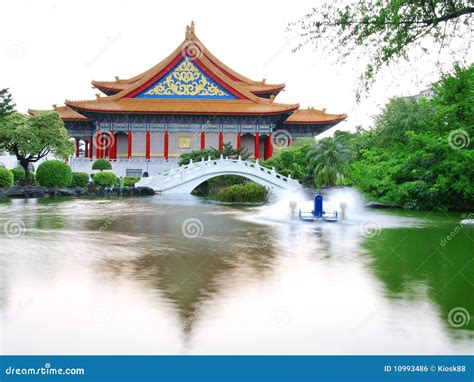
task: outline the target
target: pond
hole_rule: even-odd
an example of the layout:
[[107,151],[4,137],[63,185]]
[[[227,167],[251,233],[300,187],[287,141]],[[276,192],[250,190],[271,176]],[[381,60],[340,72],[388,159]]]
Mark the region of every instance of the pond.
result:
[[338,223],[311,223],[298,221],[290,211],[289,202],[295,200],[302,209],[311,210],[311,193],[282,197],[278,202],[264,206],[242,207],[216,205],[194,196],[93,199],[17,199],[0,203],[0,292],[1,332],[0,349],[3,354],[448,354],[471,353],[474,345],[474,226],[460,226],[461,213],[365,210],[360,195],[349,188],[326,191],[326,210],[337,209],[341,202],[347,203],[346,219]]

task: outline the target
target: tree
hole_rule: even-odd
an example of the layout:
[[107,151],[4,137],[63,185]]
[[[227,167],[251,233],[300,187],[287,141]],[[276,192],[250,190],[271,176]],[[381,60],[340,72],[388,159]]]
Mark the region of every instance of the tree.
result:
[[421,47],[426,53],[430,47],[423,44],[434,45],[438,52],[456,39],[461,40],[467,34],[465,43],[469,45],[472,40],[469,35],[472,33],[473,23],[474,4],[472,0],[354,0],[349,4],[340,0],[326,3],[320,2],[312,11],[292,26],[299,25],[303,40],[295,50],[310,42],[327,51],[336,51],[338,58],[342,59],[359,54],[368,60],[365,70],[361,75],[363,87],[367,91],[375,75],[382,67],[399,58],[408,59],[410,50],[415,47]]
[[0,89],[0,119],[9,114],[14,112],[15,110],[15,106],[16,106],[10,93],[8,88],[4,88],[6,89]]
[[189,153],[185,153],[180,156],[179,166],[186,165],[192,160],[195,162],[199,161],[203,158],[207,160],[209,156],[212,159],[218,159],[221,155],[225,158],[231,158],[236,159],[240,156],[242,160],[248,159],[249,155],[247,148],[242,146],[239,148],[234,148],[230,142],[226,142],[228,143],[224,143],[221,152],[217,149],[212,147],[208,149],[200,150],[194,150]]
[[315,185],[319,187],[324,186],[335,186],[339,177],[347,175],[352,154],[350,148],[345,142],[336,140],[338,139],[328,137],[323,139],[310,148],[308,152],[308,157],[310,165],[314,166]]
[[10,153],[16,156],[21,166],[25,171],[25,182],[29,183],[29,164],[36,162],[51,153],[58,157],[65,157],[74,153],[74,144],[68,140],[68,135],[63,122],[57,113],[53,112],[44,112],[33,116],[29,116],[18,113],[11,113],[0,119],[0,148],[4,149]]
[[376,118],[376,125],[374,130],[362,134],[369,136],[367,143],[359,146],[359,153],[355,161],[351,164],[350,177],[356,186],[372,199],[410,209],[444,209],[469,211],[474,203],[474,150],[471,141],[474,134],[474,64],[466,68],[456,67],[453,74],[443,77],[439,83],[435,85],[433,98],[392,99],[386,106],[380,116]]

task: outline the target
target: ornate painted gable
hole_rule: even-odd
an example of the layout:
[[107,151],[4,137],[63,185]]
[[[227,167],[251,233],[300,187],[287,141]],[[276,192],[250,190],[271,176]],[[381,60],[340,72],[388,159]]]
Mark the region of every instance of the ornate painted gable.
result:
[[189,56],[184,56],[170,71],[146,89],[134,97],[137,98],[182,98],[205,99],[236,99],[235,96],[211,78],[198,67]]

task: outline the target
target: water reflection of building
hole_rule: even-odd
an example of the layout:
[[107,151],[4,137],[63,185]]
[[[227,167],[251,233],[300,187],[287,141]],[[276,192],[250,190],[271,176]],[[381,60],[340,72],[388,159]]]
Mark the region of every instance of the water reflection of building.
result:
[[[66,101],[64,106],[54,108],[64,121],[70,135],[76,141],[76,155],[70,160],[75,170],[90,171],[90,158],[107,158],[113,161],[114,170],[121,175],[140,175],[144,171],[151,173],[176,165],[176,157],[189,151],[213,147],[221,149],[224,143],[230,142],[234,147],[247,147],[252,159],[272,157],[272,133],[283,129],[291,134],[291,138],[317,135],[347,118],[345,114],[330,114],[313,108],[300,109],[298,104],[275,103],[275,97],[285,88],[285,84],[270,84],[265,81],[254,81],[231,69],[210,52],[197,37],[192,23],[186,30],[185,39],[169,56],[152,68],[132,78],[109,81],[92,81],[92,85],[106,95],[93,100],[79,101]],[[31,115],[38,110],[30,110]],[[286,136],[281,139],[290,139]]]
[[[240,278],[239,284],[248,276],[250,285],[255,279],[268,277],[272,271],[277,254],[274,250],[274,240],[268,240],[272,234],[271,228],[243,222],[239,224],[238,233],[228,215],[213,215],[211,220],[204,215],[197,215],[201,221],[205,222],[205,230],[202,236],[194,238],[186,238],[182,233],[183,216],[181,211],[174,215],[167,214],[165,218],[157,217],[156,213],[121,216],[110,223],[107,229],[116,234],[125,233],[139,237],[134,243],[133,247],[137,255],[128,259],[112,256],[100,263],[100,270],[118,278],[123,277],[145,284],[147,291],[154,290],[171,305],[178,315],[179,325],[185,334],[191,332],[194,325],[199,319],[212,305],[216,297],[225,290],[235,286],[235,279]],[[141,207],[135,206],[135,211]],[[97,228],[91,225],[89,229]]]

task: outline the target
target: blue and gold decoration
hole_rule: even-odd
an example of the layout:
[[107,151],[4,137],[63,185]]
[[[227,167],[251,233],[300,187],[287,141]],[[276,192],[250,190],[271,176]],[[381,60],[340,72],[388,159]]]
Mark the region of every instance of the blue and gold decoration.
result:
[[148,88],[139,94],[134,98],[183,98],[206,99],[236,99],[236,97],[214,81],[197,67],[189,57],[185,56],[173,69]]

